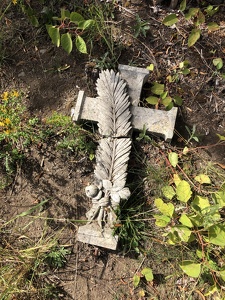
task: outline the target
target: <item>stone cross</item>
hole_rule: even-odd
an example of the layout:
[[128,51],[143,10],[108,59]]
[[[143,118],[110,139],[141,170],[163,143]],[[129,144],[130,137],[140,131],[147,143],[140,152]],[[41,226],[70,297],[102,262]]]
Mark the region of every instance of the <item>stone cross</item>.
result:
[[93,183],[85,188],[86,194],[92,201],[92,207],[86,214],[88,221],[86,225],[79,227],[77,238],[80,241],[98,246],[115,250],[118,242],[118,236],[113,236],[113,229],[114,225],[117,221],[115,211],[121,200],[129,198],[130,194],[129,188],[125,187],[127,174],[127,168],[131,146],[131,138],[132,130],[137,130],[141,131],[144,127],[147,133],[159,135],[164,137],[166,141],[171,141],[173,134],[177,112],[177,108],[173,108],[169,111],[162,111],[138,106],[140,101],[141,93],[143,84],[147,81],[150,72],[146,69],[123,65],[119,65],[119,73],[116,74],[112,71],[107,70],[100,73],[100,77],[97,81],[97,87],[98,97],[94,98],[86,97],[83,91],[79,92],[75,108],[71,109],[72,120],[78,122],[85,120],[97,122],[101,137],[98,148],[96,152],[96,164]]

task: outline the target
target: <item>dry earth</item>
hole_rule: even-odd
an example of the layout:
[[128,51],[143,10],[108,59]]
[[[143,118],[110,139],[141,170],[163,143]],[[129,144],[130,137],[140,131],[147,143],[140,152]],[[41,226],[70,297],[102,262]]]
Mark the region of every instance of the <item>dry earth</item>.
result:
[[[78,224],[75,220],[84,220],[86,212],[90,204],[84,194],[84,188],[90,180],[94,166],[88,157],[57,151],[54,142],[37,146],[32,146],[23,165],[18,170],[12,185],[1,193],[1,220],[7,221],[36,204],[47,199],[48,201],[37,219],[28,217],[19,218],[12,224],[16,230],[9,242],[17,246],[29,237],[39,242],[42,236],[51,237],[53,233],[58,232],[60,244],[67,246],[71,251],[65,268],[56,270],[49,274],[43,275],[43,285],[47,282],[60,286],[61,290],[52,299],[121,299],[203,299],[201,295],[195,291],[195,283],[190,282],[185,288],[177,281],[180,277],[177,271],[176,249],[164,245],[150,232],[149,241],[145,243],[146,255],[135,256],[132,252],[125,255],[122,246],[115,252],[76,242],[76,235]],[[195,123],[200,141],[196,149],[195,169],[209,162],[217,164],[222,173],[225,166],[225,146],[208,146],[215,144],[218,140],[216,133],[224,135],[225,123],[224,115],[225,111],[225,81],[216,72],[211,62],[214,56],[224,58],[225,48],[224,5],[214,17],[214,21],[221,25],[221,30],[209,33],[205,29],[201,38],[192,48],[187,48],[187,35],[191,25],[178,23],[178,29],[168,28],[160,23],[171,10],[166,6],[152,7],[148,1],[131,1],[115,8],[115,18],[113,22],[115,33],[114,40],[119,36],[124,46],[117,63],[130,64],[145,67],[153,62],[160,73],[158,81],[166,84],[171,94],[178,94],[185,100],[179,111],[174,139],[171,146],[164,143],[164,149],[184,146],[182,138],[189,138],[184,126],[191,128]],[[88,96],[96,96],[94,84],[95,78],[91,62],[103,55],[106,50],[96,41],[91,58],[74,51],[68,56],[61,48],[54,47],[43,29],[30,27],[25,16],[17,12],[16,8],[7,15],[9,21],[5,27],[7,56],[0,68],[0,84],[1,92],[13,88],[26,91],[27,102],[32,115],[37,115],[43,119],[54,111],[69,115],[71,108],[74,104],[79,90],[84,90]],[[145,172],[146,160],[148,165],[157,166],[164,163],[164,158],[158,150],[149,144],[136,142],[134,136],[134,150],[129,168]],[[141,297],[138,289],[134,291],[132,283],[133,274],[145,266],[152,267],[156,279],[152,285],[145,285],[146,297]],[[139,200],[149,203],[149,210],[153,201],[153,195],[157,193],[157,187],[142,183],[144,175],[130,174],[130,181],[140,181],[142,192]],[[168,83],[165,78],[175,71],[179,63],[187,59],[190,63],[191,74],[185,77],[181,76],[178,83]],[[136,14],[149,23],[150,29],[146,37],[135,39],[131,36]],[[57,71],[61,66],[70,66],[65,71]],[[21,23],[14,22],[15,15],[20,17]],[[157,77],[154,72],[149,79],[149,83]],[[135,156],[139,150],[138,157],[144,160],[141,164]],[[2,236],[2,243],[7,240],[7,236]],[[24,296],[20,299],[31,299],[31,296]],[[36,295],[34,299],[41,299]]]

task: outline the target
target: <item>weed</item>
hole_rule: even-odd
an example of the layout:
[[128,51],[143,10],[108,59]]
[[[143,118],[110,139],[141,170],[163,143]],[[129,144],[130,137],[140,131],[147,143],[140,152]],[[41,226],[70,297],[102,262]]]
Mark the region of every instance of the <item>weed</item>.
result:
[[64,248],[65,247],[56,246],[52,247],[48,253],[47,252],[44,258],[45,262],[51,267],[56,268],[61,268],[65,266],[66,262],[66,255],[70,254],[70,251]]
[[134,37],[137,38],[137,37],[142,35],[142,36],[146,37],[148,30],[149,32],[150,27],[148,22],[142,20],[139,15],[136,15],[136,23],[134,27]]

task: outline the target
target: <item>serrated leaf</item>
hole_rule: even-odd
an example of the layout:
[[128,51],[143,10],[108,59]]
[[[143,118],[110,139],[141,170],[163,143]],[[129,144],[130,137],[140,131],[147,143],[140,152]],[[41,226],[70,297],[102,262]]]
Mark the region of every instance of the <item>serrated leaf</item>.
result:
[[178,185],[176,190],[177,198],[179,201],[183,202],[187,202],[191,197],[192,193],[191,188],[188,182],[184,180],[182,180]]
[[164,84],[160,84],[156,82],[155,82],[151,89],[151,92],[156,95],[160,95],[159,96],[164,92]]
[[151,64],[145,68],[147,68],[147,70],[152,71],[154,70],[154,64]]
[[183,225],[188,227],[191,228],[193,227],[193,224],[189,218],[186,214],[182,214],[179,220],[182,225],[183,223]]
[[174,152],[170,152],[168,155],[169,162],[170,162],[173,167],[176,167],[178,163],[178,154]]
[[87,54],[87,49],[86,44],[82,37],[78,35],[76,38],[76,46],[79,52],[84,53],[82,54]]
[[79,21],[78,26],[77,28],[83,30],[87,29],[89,27],[93,26],[95,22],[93,21],[95,20],[90,19],[89,20],[85,20]]
[[210,227],[209,226],[208,232],[209,242],[215,245],[221,246],[224,247],[225,245],[225,224],[217,224]]
[[211,31],[215,31],[220,29],[220,27],[217,23],[213,22],[211,22],[207,24],[208,30]]
[[172,186],[164,186],[162,189],[163,194],[167,199],[171,200],[175,195],[176,194]]
[[185,242],[189,242],[190,236],[191,238],[192,231],[188,228],[187,227],[182,225],[178,225],[178,226],[173,227],[173,231],[176,231],[180,240],[180,241]]
[[155,219],[156,220],[155,225],[159,227],[166,227],[169,223],[171,221],[170,217],[163,215],[153,215],[153,216]]
[[208,175],[202,174],[198,174],[200,175],[197,175],[194,179],[201,184],[210,184],[211,182],[211,181]]
[[177,18],[176,14],[169,14],[171,15],[167,15],[164,19],[162,23],[167,26],[171,26],[178,22],[178,18]]
[[180,4],[179,10],[182,12],[186,9],[186,0],[183,0]]
[[197,195],[192,202],[191,205],[193,208],[195,210],[202,213],[202,214],[206,214],[207,212],[206,208],[210,207],[210,204],[208,198]]
[[180,266],[184,273],[191,277],[198,278],[200,274],[201,270],[201,264],[197,264],[192,261],[188,260],[184,260]]
[[155,199],[154,203],[155,205],[162,214],[166,216],[172,217],[174,212],[174,205],[171,203],[164,203],[162,199],[160,198],[156,198],[158,199]]
[[64,50],[69,54],[72,50],[73,46],[73,44],[70,33],[64,33],[66,34],[62,34],[61,37],[61,45]]
[[199,8],[190,8],[188,12],[188,13],[185,14],[185,16],[186,20],[190,20],[190,19],[198,14],[199,10]]
[[220,58],[216,58],[214,59],[213,60],[213,65],[216,66],[217,70],[220,70],[223,66],[223,60]]
[[154,96],[150,96],[146,98],[146,100],[149,104],[154,105],[155,105],[159,102],[159,98],[158,98]]
[[162,103],[165,107],[170,106],[168,105],[172,102],[172,98],[169,96],[167,97],[165,97],[162,101]]
[[176,187],[177,187],[182,180],[181,179],[179,175],[177,174],[173,174],[173,182],[175,183]]
[[76,12],[71,12],[70,17],[70,21],[76,23],[77,24],[82,21],[84,20],[83,16],[80,14]]
[[140,281],[140,276],[139,276],[135,274],[133,277],[133,284],[135,288],[139,285]]
[[199,29],[192,29],[190,36],[189,34],[188,43],[188,47],[190,47],[194,45],[200,37],[201,33],[201,30]]
[[54,45],[55,44],[58,48],[60,44],[60,37],[59,28],[56,27],[51,25],[46,25],[46,28],[49,35]]
[[225,269],[224,268],[218,272],[223,281],[225,282]]
[[148,282],[153,280],[154,278],[153,274],[152,269],[145,267],[147,268],[144,268],[141,272],[144,276],[146,280],[147,282],[148,280]]

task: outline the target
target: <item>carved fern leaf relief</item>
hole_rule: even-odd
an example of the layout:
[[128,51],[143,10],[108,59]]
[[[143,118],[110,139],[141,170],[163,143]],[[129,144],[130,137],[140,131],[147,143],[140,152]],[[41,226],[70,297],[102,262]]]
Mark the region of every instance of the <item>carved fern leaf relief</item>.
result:
[[129,97],[126,92],[126,84],[120,77],[119,73],[116,74],[113,70],[107,70],[102,72],[101,72],[98,80],[96,85],[98,94],[100,114],[101,116],[98,125],[99,129],[99,133],[103,136],[116,137],[124,137],[128,135],[131,129],[131,121],[130,123],[131,114],[129,108],[130,104]]

